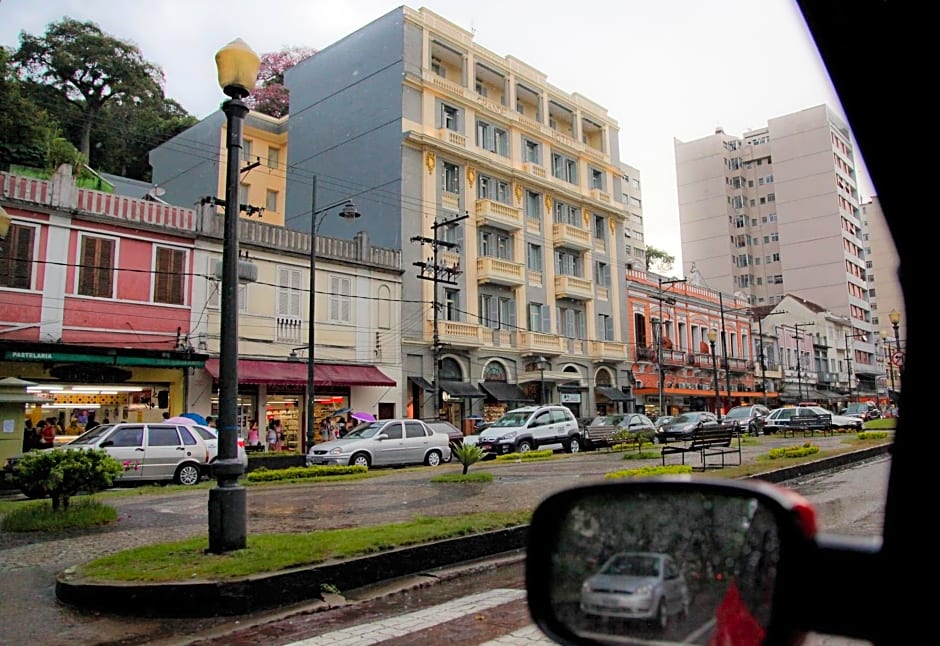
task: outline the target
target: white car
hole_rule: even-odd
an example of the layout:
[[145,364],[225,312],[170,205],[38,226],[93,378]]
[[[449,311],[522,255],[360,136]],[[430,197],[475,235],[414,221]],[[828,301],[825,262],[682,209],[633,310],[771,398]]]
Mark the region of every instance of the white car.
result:
[[340,439],[313,445],[307,453],[306,466],[323,465],[358,465],[367,467],[418,464],[436,466],[451,460],[450,438],[447,434],[435,431],[422,421],[415,419],[384,419],[359,425]]
[[831,425],[833,429],[843,429],[861,431],[864,425],[864,420],[859,417],[857,417],[832,413],[820,406],[809,406],[808,408],[815,414],[827,414],[831,415]]
[[[195,430],[204,440],[209,450],[210,454],[209,465],[215,462],[218,456],[219,443],[218,436],[218,430],[214,428],[197,424],[188,425]],[[248,458],[243,438],[239,437],[237,440],[237,457],[246,469],[248,465]]]
[[500,455],[515,452],[526,452],[547,445],[560,444],[570,453],[579,452],[583,442],[579,425],[571,410],[562,405],[545,405],[543,406],[527,406],[508,411],[480,434],[478,444],[485,453]]

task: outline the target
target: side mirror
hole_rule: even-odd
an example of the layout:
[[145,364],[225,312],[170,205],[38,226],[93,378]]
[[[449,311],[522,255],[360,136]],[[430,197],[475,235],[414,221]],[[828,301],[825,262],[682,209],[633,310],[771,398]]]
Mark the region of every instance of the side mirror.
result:
[[112,440],[104,440],[99,446],[100,448],[104,448],[114,446],[114,441]]
[[379,433],[373,438],[378,441],[387,440],[389,436],[385,433]]
[[649,643],[683,643],[691,633],[701,636],[692,643],[727,644],[790,643],[803,623],[791,615],[799,610],[786,603],[775,603],[778,591],[797,584],[816,532],[815,512],[803,497],[766,482],[733,483],[704,477],[693,480],[666,476],[573,488],[550,496],[536,508],[530,525],[526,564],[529,612],[542,630],[561,644]]

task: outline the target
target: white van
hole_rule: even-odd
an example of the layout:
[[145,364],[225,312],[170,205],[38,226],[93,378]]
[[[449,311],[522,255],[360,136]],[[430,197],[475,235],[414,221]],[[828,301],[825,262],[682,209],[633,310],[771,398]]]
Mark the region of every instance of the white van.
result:
[[543,406],[528,406],[507,411],[504,415],[481,433],[478,444],[485,453],[500,455],[513,452],[524,452],[536,449],[540,446],[562,443],[566,451],[573,453],[580,452],[583,443],[578,422],[569,408],[559,405],[545,405]]

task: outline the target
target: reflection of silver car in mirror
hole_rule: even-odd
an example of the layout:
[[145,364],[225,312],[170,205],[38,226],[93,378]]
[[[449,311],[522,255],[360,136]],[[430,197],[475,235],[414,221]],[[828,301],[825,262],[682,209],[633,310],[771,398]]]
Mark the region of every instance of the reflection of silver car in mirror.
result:
[[[660,476],[570,489],[551,495],[538,506],[530,524],[526,566],[526,582],[530,611],[541,629],[561,644],[634,643],[628,637],[664,643],[737,644],[789,643],[787,631],[797,623],[785,608],[770,618],[786,551],[788,568],[795,568],[794,560],[802,559],[806,537],[816,531],[811,509],[802,498],[767,483],[729,483],[699,477],[693,483],[677,477]],[[768,628],[777,621],[781,631],[768,641]],[[688,641],[690,630],[697,638]]]
[[582,586],[580,607],[583,612],[602,616],[654,621],[660,628],[666,628],[670,617],[677,614],[683,617],[688,614],[690,599],[689,588],[674,559],[667,554],[639,552],[620,552],[609,558],[596,574],[587,579]]

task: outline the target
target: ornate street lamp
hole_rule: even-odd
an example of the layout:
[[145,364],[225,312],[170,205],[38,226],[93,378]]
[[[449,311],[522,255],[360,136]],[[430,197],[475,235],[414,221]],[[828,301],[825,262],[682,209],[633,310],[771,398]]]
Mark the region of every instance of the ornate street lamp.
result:
[[715,348],[715,344],[717,337],[717,331],[713,328],[707,332],[707,337],[710,344],[713,368],[713,373],[715,394],[716,412],[719,423],[722,418],[721,410],[720,406],[721,402],[720,397],[717,361]]
[[544,356],[540,356],[537,358],[536,365],[540,372],[540,404],[547,404],[545,390],[544,371],[550,365]]
[[215,56],[220,86],[229,99],[222,103],[222,110],[226,116],[226,139],[227,159],[224,215],[219,366],[220,371],[218,428],[219,440],[218,460],[213,463],[212,472],[217,479],[217,486],[210,490],[208,508],[209,536],[209,551],[217,554],[247,547],[246,491],[237,481],[245,470],[237,456],[238,318],[239,251],[238,246],[239,196],[239,165],[243,143],[243,125],[249,109],[243,100],[254,90],[260,62],[258,55],[241,39],[236,39],[221,49]]
[[356,208],[355,204],[349,199],[342,200],[322,207],[317,207],[317,177],[313,175],[313,182],[311,207],[312,217],[309,262],[309,277],[308,354],[307,380],[306,429],[306,440],[305,453],[315,442],[316,425],[315,416],[315,354],[316,276],[317,242],[319,229],[325,219],[327,212],[331,209],[343,204],[343,209],[340,216],[348,220],[356,219],[361,215]]

